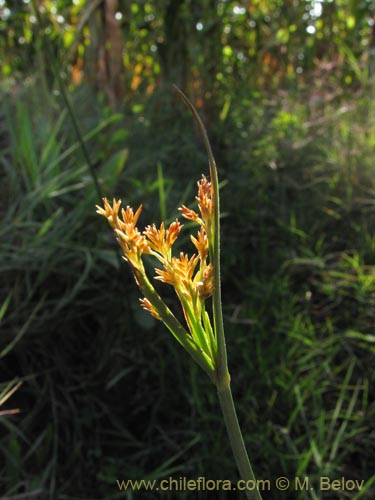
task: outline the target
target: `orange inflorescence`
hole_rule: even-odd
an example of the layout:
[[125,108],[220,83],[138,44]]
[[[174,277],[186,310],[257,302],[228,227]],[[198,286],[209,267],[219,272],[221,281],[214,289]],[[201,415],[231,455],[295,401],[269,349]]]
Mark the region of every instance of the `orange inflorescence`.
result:
[[[158,229],[155,224],[148,225],[142,233],[136,226],[142,209],[141,204],[134,214],[133,207],[128,206],[120,211],[121,201],[114,198],[111,205],[107,199],[103,197],[103,207],[97,206],[97,212],[107,218],[109,223],[116,234],[119,243],[124,253],[125,258],[135,271],[135,278],[141,289],[141,275],[147,279],[145,270],[141,259],[143,254],[150,254],[156,257],[162,264],[162,268],[156,268],[156,279],[173,286],[181,302],[187,322],[192,321],[188,314],[196,314],[199,318],[202,313],[203,302],[212,295],[214,288],[213,268],[211,263],[207,263],[209,252],[208,232],[211,226],[213,217],[213,206],[212,185],[204,175],[198,183],[198,194],[197,198],[200,215],[193,210],[185,206],[180,207],[183,217],[197,223],[201,226],[196,237],[191,236],[191,240],[198,252],[190,257],[182,252],[178,257],[172,256],[172,248],[183,226],[177,219],[166,229],[163,221]],[[147,298],[140,299],[142,307],[152,314],[156,319],[162,319],[156,306]]]

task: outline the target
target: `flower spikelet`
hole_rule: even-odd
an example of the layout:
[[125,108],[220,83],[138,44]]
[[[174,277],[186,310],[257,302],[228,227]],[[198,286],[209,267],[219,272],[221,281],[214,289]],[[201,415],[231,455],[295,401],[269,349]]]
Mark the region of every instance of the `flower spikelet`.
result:
[[203,263],[205,262],[208,254],[208,240],[207,235],[204,229],[203,230],[202,226],[198,232],[198,238],[191,236],[191,240],[198,251],[199,255],[200,258]]
[[158,312],[147,298],[141,298],[143,299],[139,299],[142,307],[147,311],[154,317],[159,320],[163,320],[162,319]]
[[182,227],[183,227],[181,223],[176,219],[174,222],[172,222],[168,230],[167,229],[166,239],[166,243],[169,249],[173,245],[177,238]]
[[179,209],[182,213],[183,217],[189,220],[191,220],[198,223],[202,225],[203,223],[203,221],[202,220],[194,210],[190,209],[184,205],[181,206],[183,207],[179,207]]
[[150,248],[154,251],[158,253],[164,259],[170,260],[171,250],[172,246],[176,240],[183,225],[176,219],[175,221],[171,223],[168,229],[166,231],[163,221],[161,224],[159,229],[157,229],[155,223],[151,226],[147,226],[143,233],[148,240]]
[[173,258],[172,263],[176,273],[182,281],[190,281],[192,278],[198,262],[198,256],[194,254],[189,259],[188,255],[181,252],[179,258]]
[[109,223],[114,230],[117,226],[118,222],[118,215],[119,209],[121,205],[121,200],[119,200],[113,199],[112,206],[110,204],[107,199],[108,198],[103,198],[103,203],[104,207],[100,207],[99,205],[96,205],[97,211],[97,213],[106,217]]
[[205,300],[213,294],[214,290],[214,284],[213,267],[211,264],[207,264],[209,265],[204,269],[203,273],[202,280],[197,283],[197,289],[200,297],[204,300]]
[[162,269],[156,268],[155,270],[158,276],[154,278],[163,282],[171,285],[174,286],[177,284],[177,278],[173,268],[171,264],[167,263],[165,265],[166,269]]
[[174,286],[175,286],[177,292],[186,287],[188,282],[192,280],[195,270],[199,260],[198,256],[194,254],[190,257],[182,252],[181,252],[179,257],[173,257],[170,262],[165,262],[164,266],[165,270],[156,268],[155,270],[158,275],[154,278]]
[[127,227],[126,230],[115,229],[115,232],[118,238],[118,241],[121,247],[124,252],[126,260],[127,260],[132,264],[140,259],[141,255],[144,253],[149,253],[149,247],[147,242],[144,236],[139,232],[138,228]]
[[197,182],[198,188],[198,196],[195,197],[198,202],[199,210],[201,217],[193,210],[183,205],[179,209],[182,213],[183,217],[187,219],[195,222],[203,226],[208,234],[212,226],[214,216],[213,197],[213,190],[211,182],[202,174],[202,178]]
[[202,179],[198,181],[198,195],[196,198],[203,220],[207,221],[213,217],[213,199],[212,186],[210,181],[208,181],[206,177],[202,174]]

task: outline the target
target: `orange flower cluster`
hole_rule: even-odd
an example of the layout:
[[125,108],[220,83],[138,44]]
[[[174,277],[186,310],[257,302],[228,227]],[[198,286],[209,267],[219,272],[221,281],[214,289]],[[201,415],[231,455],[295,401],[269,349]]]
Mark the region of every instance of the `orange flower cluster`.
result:
[[[156,279],[173,286],[180,301],[184,312],[185,318],[192,335],[197,326],[197,320],[201,326],[205,314],[204,301],[213,294],[214,287],[213,268],[212,264],[207,262],[209,255],[209,240],[213,217],[213,200],[211,184],[204,175],[198,184],[198,194],[197,198],[200,215],[185,206],[180,207],[183,216],[187,219],[196,222],[201,226],[196,237],[191,236],[191,241],[198,252],[190,257],[182,252],[178,257],[172,255],[172,248],[183,226],[177,219],[166,228],[163,221],[158,229],[155,224],[147,226],[144,231],[140,232],[136,225],[142,209],[141,204],[134,214],[132,207],[128,206],[120,211],[121,201],[114,199],[111,205],[104,197],[103,207],[97,206],[97,212],[107,218],[109,223],[116,234],[118,242],[123,250],[125,260],[129,263],[135,273],[137,284],[141,287],[142,275],[147,279],[142,260],[142,254],[147,254],[157,257],[163,268],[156,268]],[[162,320],[161,312],[146,298],[142,298],[141,305],[157,319]]]

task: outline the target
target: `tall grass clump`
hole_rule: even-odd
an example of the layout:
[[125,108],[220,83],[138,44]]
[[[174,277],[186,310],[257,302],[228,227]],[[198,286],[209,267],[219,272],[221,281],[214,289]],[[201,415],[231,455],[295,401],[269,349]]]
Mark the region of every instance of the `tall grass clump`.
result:
[[[2,132],[0,159],[2,171],[2,195],[0,233],[1,295],[4,301],[1,310],[1,380],[5,391],[7,384],[23,381],[22,387],[6,401],[2,423],[7,431],[2,438],[1,445],[5,457],[1,477],[1,491],[11,495],[24,493],[49,499],[60,487],[59,478],[73,470],[74,456],[82,453],[83,447],[96,450],[95,446],[84,444],[91,423],[102,418],[103,411],[93,405],[97,373],[102,369],[106,370],[104,352],[94,341],[98,327],[93,319],[93,310],[101,308],[92,293],[103,279],[96,262],[101,261],[110,266],[117,265],[117,257],[114,251],[98,251],[97,236],[91,229],[90,208],[97,198],[94,181],[82,152],[82,146],[71,127],[69,113],[53,95],[43,96],[37,83],[30,82],[24,90],[5,100],[1,110]],[[101,188],[104,192],[115,185],[126,160],[126,151],[120,149],[109,151],[106,157],[97,158],[94,145],[100,134],[113,133],[119,115],[106,118],[82,132],[84,141],[92,154]],[[79,467],[70,477],[79,484],[84,475]],[[55,104],[47,112],[38,105],[47,99]],[[9,417],[8,408],[18,408],[17,416]],[[96,361],[95,370],[90,367]]]
[[[373,247],[374,215],[372,208],[373,164],[372,160],[374,120],[366,92],[349,102],[342,101],[325,104],[318,112],[314,107],[295,100],[262,101],[264,113],[255,108],[253,114],[261,119],[237,123],[247,145],[237,136],[232,139],[241,147],[230,161],[241,165],[240,172],[229,176],[228,185],[223,191],[224,202],[228,208],[227,221],[238,212],[238,229],[222,221],[230,257],[224,264],[224,279],[232,283],[231,293],[226,299],[229,339],[238,345],[236,366],[246,366],[259,386],[247,397],[245,374],[241,371],[243,403],[255,409],[248,416],[250,426],[255,426],[258,411],[262,416],[260,435],[268,437],[263,450],[270,476],[278,475],[281,467],[288,477],[300,473],[313,477],[347,475],[364,481],[364,486],[355,498],[370,498],[373,494],[373,420],[374,416],[373,369],[373,278],[374,274]],[[248,341],[238,335],[243,325],[248,328]],[[246,347],[255,340],[257,348],[248,355]],[[308,498],[324,498],[324,492],[316,492]],[[242,204],[246,192],[249,204]],[[243,251],[233,251],[239,244]]]

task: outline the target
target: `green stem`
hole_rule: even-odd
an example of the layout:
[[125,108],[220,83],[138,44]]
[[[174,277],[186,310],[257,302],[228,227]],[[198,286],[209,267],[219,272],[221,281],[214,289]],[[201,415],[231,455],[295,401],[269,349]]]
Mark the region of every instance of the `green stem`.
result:
[[[252,488],[244,490],[248,499],[253,500],[263,500],[257,488],[257,484],[247,453],[238,420],[231,392],[230,383],[226,384],[228,385],[218,388],[218,395],[225,422],[235,460],[240,473],[241,479],[246,482],[249,481],[248,485]],[[241,487],[245,487],[244,483]]]

